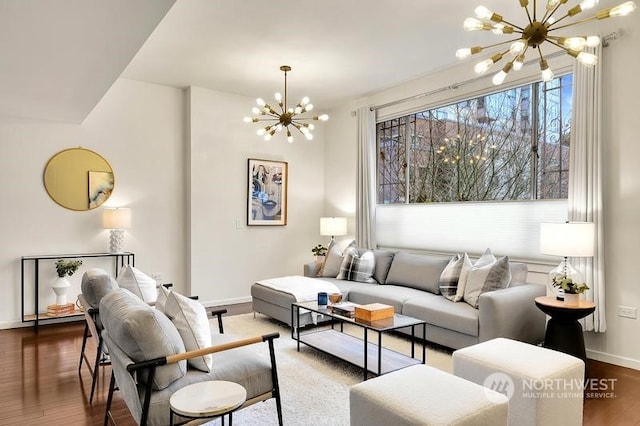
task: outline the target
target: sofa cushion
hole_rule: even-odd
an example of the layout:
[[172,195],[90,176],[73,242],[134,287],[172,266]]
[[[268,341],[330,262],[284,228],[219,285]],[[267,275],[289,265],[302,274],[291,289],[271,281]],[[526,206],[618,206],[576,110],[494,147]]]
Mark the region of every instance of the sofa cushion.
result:
[[496,261],[496,259],[489,248],[488,248],[478,260],[474,263],[471,262],[467,253],[464,254],[465,259],[458,285],[455,297],[453,301],[458,302],[463,300],[468,274],[472,267],[486,265],[492,263]]
[[[205,307],[199,302],[172,291],[167,296],[164,312],[170,319],[176,327],[183,341],[186,351],[201,349],[211,346],[211,332]],[[210,371],[212,364],[212,354],[202,356],[186,360],[189,365],[199,370],[206,372]]]
[[495,290],[506,288],[509,284],[511,280],[511,276],[508,255],[490,263],[472,267],[467,275],[464,293],[464,301],[476,308],[478,307],[478,298],[483,293]]
[[92,268],[83,273],[81,284],[81,291],[89,305],[94,308],[98,309],[101,299],[110,292],[118,288],[118,285],[112,276],[102,269],[98,268]]
[[394,312],[401,313],[404,302],[412,298],[426,294],[423,290],[416,289],[403,286],[387,285],[380,285],[362,284],[358,286],[350,288],[348,294],[348,301],[359,304],[380,303],[386,304],[394,307]]
[[425,319],[428,324],[476,337],[479,335],[479,311],[466,303],[454,303],[441,296],[423,293],[423,295],[406,300],[403,305],[402,314],[417,318]]
[[345,250],[349,247],[356,247],[355,241],[353,241],[343,250],[341,246],[333,239],[329,245],[327,255],[325,256],[325,260],[319,272],[319,277],[323,277],[334,278],[339,274],[343,259],[343,254]]
[[146,302],[151,303],[155,302],[158,294],[156,289],[157,283],[155,279],[147,275],[138,269],[130,265],[126,265],[121,268],[117,281],[117,282],[120,287],[125,288]]
[[[129,291],[122,287],[105,295],[100,302],[100,313],[105,329],[126,355],[135,362],[140,362],[177,354],[185,351],[185,347],[178,331],[166,315],[153,308]],[[163,389],[186,374],[186,360],[181,362],[161,366],[156,368],[152,386],[157,390]],[[140,374],[140,379],[144,384],[147,378],[147,374]]]
[[373,277],[375,266],[375,259],[374,254],[371,250],[364,251],[361,255],[356,247],[350,246],[345,250],[342,263],[340,267],[340,271],[336,278],[341,280],[345,280],[369,283],[374,283],[375,281]]
[[438,285],[441,274],[449,260],[435,259],[431,256],[402,252],[398,252],[394,256],[385,284],[389,284],[410,287],[431,292],[435,294],[439,293]]

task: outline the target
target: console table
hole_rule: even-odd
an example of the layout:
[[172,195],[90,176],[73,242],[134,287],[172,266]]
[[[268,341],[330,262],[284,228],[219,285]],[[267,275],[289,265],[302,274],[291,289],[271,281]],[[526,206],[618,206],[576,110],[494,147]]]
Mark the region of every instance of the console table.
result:
[[[46,261],[62,259],[102,258],[113,258],[115,275],[116,277],[120,268],[126,264],[130,264],[135,267],[135,254],[130,252],[121,252],[117,253],[95,253],[73,254],[27,256],[21,257],[21,296],[22,300],[21,313],[21,318],[22,322],[34,322],[34,326],[37,331],[39,322],[49,320],[84,315],[79,311],[69,315],[55,316],[39,312],[39,267],[41,261]],[[25,269],[31,262],[33,265],[34,314],[30,315],[25,315]]]

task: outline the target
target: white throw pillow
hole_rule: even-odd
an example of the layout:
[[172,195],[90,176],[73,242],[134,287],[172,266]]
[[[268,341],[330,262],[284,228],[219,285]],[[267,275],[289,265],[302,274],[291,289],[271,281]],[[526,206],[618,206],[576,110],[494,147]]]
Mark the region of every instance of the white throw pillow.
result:
[[[455,296],[451,300],[455,302],[459,302],[463,300],[467,277],[470,270],[474,265],[466,252],[462,257],[462,266],[458,282]],[[482,257],[477,262],[491,262],[490,258],[495,259],[488,249]]]
[[165,313],[165,307],[168,296],[170,292],[171,291],[162,285],[158,287],[158,291],[157,298],[155,304],[155,308],[161,312]]
[[[171,291],[168,295],[164,309],[164,313],[173,322],[182,338],[186,351],[195,350],[211,346],[211,335],[209,323],[206,311],[203,305],[197,301]],[[201,371],[209,372],[211,368],[213,359],[211,354],[198,357],[187,360],[189,365]]]
[[156,287],[157,283],[155,279],[147,275],[131,265],[125,265],[121,269],[117,279],[117,282],[120,287],[127,289],[147,303],[152,303],[156,301],[158,293]]
[[464,293],[464,301],[473,307],[478,308],[480,294],[487,292],[505,288],[509,285],[511,278],[509,260],[508,255],[490,263],[479,265],[476,264],[470,269],[466,279],[466,283]]

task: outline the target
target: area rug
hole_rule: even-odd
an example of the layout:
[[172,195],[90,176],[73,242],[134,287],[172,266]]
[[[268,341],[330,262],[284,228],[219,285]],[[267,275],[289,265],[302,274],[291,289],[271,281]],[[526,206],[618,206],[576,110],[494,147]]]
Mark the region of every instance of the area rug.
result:
[[[327,354],[322,353],[312,348],[301,345],[300,353],[296,349],[296,343],[290,336],[291,330],[283,324],[260,314],[245,314],[222,318],[226,332],[239,337],[244,337],[280,332],[280,338],[275,340],[276,358],[281,394],[284,426],[306,425],[349,426],[349,388],[362,381],[362,370]],[[270,426],[278,424],[275,401],[272,399],[265,402],[258,403],[233,413],[233,424],[237,426],[248,425]],[[451,352],[440,348],[427,346],[427,364],[448,372],[452,371]],[[410,354],[410,341],[399,335],[383,335],[383,346],[406,354]],[[357,327],[345,328],[350,334],[359,335],[361,329]],[[207,423],[208,426],[221,425],[220,418]],[[212,327],[218,326],[212,322]]]

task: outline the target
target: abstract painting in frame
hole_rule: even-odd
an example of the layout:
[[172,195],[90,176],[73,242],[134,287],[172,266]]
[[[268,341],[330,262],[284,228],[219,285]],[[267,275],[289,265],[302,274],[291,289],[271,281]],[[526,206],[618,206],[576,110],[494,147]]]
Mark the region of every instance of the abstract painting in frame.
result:
[[287,200],[288,178],[288,163],[286,162],[257,159],[249,159],[248,160],[248,190],[247,223],[249,226],[256,225],[286,225],[287,221]]
[[114,182],[113,173],[109,172],[95,171],[88,171],[88,193],[89,209],[93,209],[101,205],[105,200],[109,198],[114,187]]

